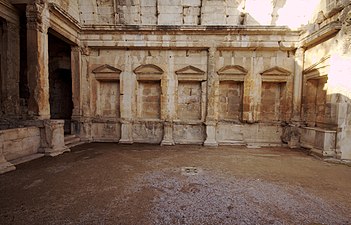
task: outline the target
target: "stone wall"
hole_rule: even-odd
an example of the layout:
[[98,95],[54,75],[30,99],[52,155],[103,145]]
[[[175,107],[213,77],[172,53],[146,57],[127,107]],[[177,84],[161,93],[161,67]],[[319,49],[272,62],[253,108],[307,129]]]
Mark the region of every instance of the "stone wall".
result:
[[[87,58],[89,69],[82,77],[87,77],[90,88],[84,89],[90,108],[83,108],[84,113],[91,116],[91,125],[85,124],[86,138],[96,141],[120,141],[125,134],[129,142],[161,143],[165,135],[170,137],[174,143],[189,144],[203,144],[207,137],[206,128],[206,122],[210,120],[214,122],[217,135],[216,141],[225,144],[281,145],[280,137],[282,132],[278,125],[283,121],[287,122],[291,119],[292,109],[292,73],[294,69],[294,57],[292,53],[277,50],[239,51],[218,50],[213,53],[215,59],[212,67],[216,69],[215,74],[209,76],[209,50],[183,50],[179,49],[169,50],[149,50],[141,48],[133,50],[108,49],[96,47],[91,49]],[[229,138],[221,129],[225,129],[233,135]],[[249,125],[245,122],[253,123],[262,122],[260,126]],[[210,91],[209,82],[214,82],[214,90]],[[143,41],[147,44],[150,35],[145,35]],[[214,105],[207,103],[212,99],[216,100]],[[271,127],[273,132],[261,132]],[[212,120],[208,117],[210,112],[214,112]],[[202,38],[205,49],[206,38]],[[167,131],[167,126],[171,126],[171,130]],[[123,126],[128,127],[124,131]]]
[[[67,13],[71,16],[77,21],[81,20],[80,19],[80,13],[79,8],[81,7],[80,5],[84,2],[88,2],[85,0],[86,1],[76,0],[48,0],[48,3],[52,3],[55,4],[61,8]],[[84,7],[83,5],[82,7]]]
[[[83,25],[109,25],[113,24],[122,25],[232,25],[282,25],[296,28],[309,22],[313,22],[323,15],[327,16],[332,14],[336,8],[343,4],[343,1],[331,0],[314,0],[310,1],[300,0],[279,0],[275,1],[265,0],[161,0],[134,0],[130,1],[120,0],[78,0],[79,7],[80,21]],[[67,9],[76,16],[75,5],[77,1],[72,1]],[[62,6],[67,8],[67,0],[60,0]],[[259,10],[257,7],[258,3],[260,6]],[[296,19],[291,20],[292,16]]]
[[26,127],[24,128],[20,128],[4,130],[0,131],[0,135],[2,136],[3,140],[1,144],[3,149],[3,154],[6,160],[10,161],[16,159],[27,156],[33,154],[38,153],[39,149],[41,145],[41,140],[40,129],[37,127]]
[[[350,69],[350,1],[324,0],[305,1],[301,0],[194,0],[148,0],[107,0],[63,1],[36,1],[26,6],[27,32],[27,70],[29,94],[27,116],[44,122],[43,129],[50,134],[59,134],[60,123],[50,120],[49,82],[50,62],[48,57],[53,50],[48,45],[48,37],[53,34],[67,43],[66,58],[70,60],[73,107],[71,119],[74,125],[74,132],[86,141],[110,141],[122,143],[159,143],[163,145],[182,144],[203,144],[211,147],[220,144],[245,144],[251,147],[282,145],[287,144],[291,147],[305,146],[322,155],[348,158],[350,151],[346,145],[350,137],[350,86],[346,75]],[[3,85],[6,80],[1,66],[1,107],[7,109],[6,116],[17,108],[9,104],[10,88],[15,86],[18,66],[14,63],[9,77],[13,78],[10,86]],[[17,9],[7,1],[0,0],[17,20],[7,18],[2,22],[3,32],[8,20],[18,24]],[[49,136],[42,137],[49,152],[56,145]],[[20,56],[7,54],[12,61]],[[15,35],[12,43],[18,43]],[[62,140],[64,134],[60,134],[58,139]]]

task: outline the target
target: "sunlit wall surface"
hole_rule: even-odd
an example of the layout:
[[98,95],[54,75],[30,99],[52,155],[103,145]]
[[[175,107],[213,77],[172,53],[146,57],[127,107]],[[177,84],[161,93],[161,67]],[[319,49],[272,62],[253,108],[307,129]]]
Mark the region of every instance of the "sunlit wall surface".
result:
[[331,56],[330,63],[330,67],[328,77],[328,94],[341,94],[346,97],[350,99],[351,99],[351,57],[345,55],[341,56],[337,54]]
[[297,28],[308,23],[310,21],[314,19],[318,13],[320,11],[324,8],[321,0],[246,0],[241,4],[245,6],[245,10],[249,17],[248,21],[248,25],[255,22],[259,25],[272,25],[287,26],[291,28]]

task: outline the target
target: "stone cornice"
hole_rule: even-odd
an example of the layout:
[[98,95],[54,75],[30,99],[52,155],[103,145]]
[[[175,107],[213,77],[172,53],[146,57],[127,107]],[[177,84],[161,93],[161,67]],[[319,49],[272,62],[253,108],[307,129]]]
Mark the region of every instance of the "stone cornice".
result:
[[334,21],[324,26],[318,30],[310,34],[309,35],[306,31],[303,35],[302,33],[298,46],[298,47],[307,48],[308,48],[326,40],[336,35],[340,30],[342,26],[341,22],[339,21]]
[[156,33],[179,34],[177,33],[186,34],[239,34],[244,35],[248,34],[269,35],[299,35],[300,31],[296,30],[292,30],[285,26],[234,26],[222,25],[224,26],[216,25],[155,25],[84,25],[81,30],[86,33],[92,32],[97,33],[113,32],[120,33],[149,33],[151,32]]
[[49,11],[62,19],[66,22],[66,24],[70,25],[70,27],[73,27],[78,31],[82,30],[82,28],[79,21],[78,21],[74,18],[68,13],[57,5],[58,4],[53,3],[49,3]]
[[11,5],[11,4],[6,1],[0,0],[0,16],[11,23],[13,23],[17,25],[19,24],[19,15],[17,9]]

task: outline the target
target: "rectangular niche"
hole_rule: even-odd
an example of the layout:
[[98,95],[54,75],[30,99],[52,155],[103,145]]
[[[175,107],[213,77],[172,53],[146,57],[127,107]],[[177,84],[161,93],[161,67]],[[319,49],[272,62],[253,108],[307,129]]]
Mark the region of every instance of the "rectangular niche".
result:
[[243,82],[231,81],[221,81],[219,85],[219,106],[218,104],[219,112],[219,119],[222,120],[241,120],[242,116],[243,100]]
[[202,87],[201,82],[193,81],[179,81],[178,86],[178,94],[177,109],[178,117],[179,119],[192,120],[200,120],[201,118],[201,105],[202,91]]
[[325,121],[326,104],[327,100],[326,97],[327,97],[325,85],[327,82],[327,78],[326,76],[315,79],[311,79],[307,80],[306,86],[305,107],[305,114],[307,121],[308,122],[313,124],[310,125],[315,125],[315,123],[324,123]]
[[260,112],[261,117],[261,121],[277,121],[281,120],[281,113],[283,112],[284,108],[284,104],[286,83],[284,82],[262,82],[261,103],[261,108]]
[[110,65],[104,64],[93,69],[94,76],[96,80],[97,90],[96,109],[97,115],[103,117],[120,118],[120,76],[121,70]]
[[160,115],[161,93],[161,82],[159,81],[144,81],[139,80],[138,83],[137,109],[138,117],[144,119],[160,119]]
[[98,115],[105,117],[110,117],[119,118],[120,116],[120,83],[117,81],[100,81],[99,83],[98,96],[97,105],[97,109]]

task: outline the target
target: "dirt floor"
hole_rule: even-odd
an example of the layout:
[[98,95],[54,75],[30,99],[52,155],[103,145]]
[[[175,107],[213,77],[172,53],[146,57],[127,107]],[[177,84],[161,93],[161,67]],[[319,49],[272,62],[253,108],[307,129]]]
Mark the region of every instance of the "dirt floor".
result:
[[281,148],[272,148],[250,149],[230,146],[215,148],[207,148],[199,146],[183,146],[163,147],[151,145],[124,145],[101,143],[92,143],[73,148],[72,152],[53,158],[47,157],[32,161],[18,166],[16,171],[0,175],[0,224],[183,224],[351,224],[351,167],[343,165],[324,162],[302,152]]

